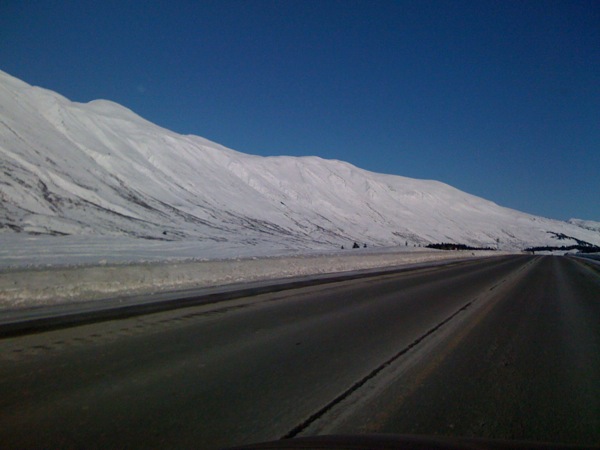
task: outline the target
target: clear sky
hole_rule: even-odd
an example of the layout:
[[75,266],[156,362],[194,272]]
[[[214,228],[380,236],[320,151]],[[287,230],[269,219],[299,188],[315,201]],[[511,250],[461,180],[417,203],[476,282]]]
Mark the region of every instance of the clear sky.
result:
[[372,171],[443,181],[460,189],[522,211],[558,219],[579,218],[600,221],[600,1],[484,1],[331,1],[324,0],[234,1],[145,1],[109,0],[45,1],[1,0],[0,5],[0,69],[27,82],[54,90],[74,101],[85,102],[102,97],[122,104],[149,120],[179,133],[200,135],[241,152],[263,155],[312,155],[343,160]]

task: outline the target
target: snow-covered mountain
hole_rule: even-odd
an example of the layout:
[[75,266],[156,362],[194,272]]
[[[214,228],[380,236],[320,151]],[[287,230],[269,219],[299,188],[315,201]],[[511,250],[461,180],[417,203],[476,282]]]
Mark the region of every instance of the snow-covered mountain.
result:
[[593,231],[600,233],[600,222],[585,220],[578,219],[574,219],[572,218],[567,221],[568,223],[581,227],[581,228]]
[[0,71],[0,232],[21,236],[33,234],[64,235],[120,235],[148,239],[174,240],[243,245],[269,245],[275,248],[338,248],[354,241],[376,246],[410,245],[449,242],[514,249],[535,245],[563,245],[576,242],[557,240],[556,235],[568,236],[600,245],[600,233],[597,228],[542,218],[505,208],[442,183],[368,172],[344,162],[313,157],[259,157],[236,152],[197,136],[180,135],[152,124],[120,105],[102,99],[85,104],[72,102],[56,93],[29,85]]

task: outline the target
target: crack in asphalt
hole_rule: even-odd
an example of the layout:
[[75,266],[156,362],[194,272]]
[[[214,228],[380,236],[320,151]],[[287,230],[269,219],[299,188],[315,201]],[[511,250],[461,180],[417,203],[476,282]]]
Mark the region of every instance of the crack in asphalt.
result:
[[419,344],[425,339],[434,333],[458,315],[468,309],[478,298],[478,296],[468,302],[445,319],[409,344],[390,358],[382,363],[335,398],[330,402],[314,413],[301,423],[284,435],[279,439],[290,439],[295,437],[310,425],[328,412],[338,404],[347,398],[355,392],[402,356]]
[[[477,301],[481,297],[477,296],[465,304],[445,319],[414,340],[390,358],[385,361],[321,408],[280,438],[280,440],[294,438],[313,423],[330,411],[337,405],[354,393],[405,354],[452,320],[457,316],[465,311]],[[510,275],[496,282],[487,292],[493,291],[498,287],[505,283]],[[520,273],[540,259],[536,258],[518,269],[515,273]]]

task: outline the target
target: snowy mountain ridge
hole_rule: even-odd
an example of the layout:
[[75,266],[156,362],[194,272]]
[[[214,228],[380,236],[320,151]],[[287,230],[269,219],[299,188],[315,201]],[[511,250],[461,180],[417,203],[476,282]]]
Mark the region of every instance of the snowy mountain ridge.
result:
[[571,218],[567,222],[574,225],[581,227],[581,228],[593,231],[600,233],[600,222],[585,220]]
[[442,241],[514,249],[540,245],[567,245],[572,242],[556,240],[557,233],[596,245],[600,244],[600,230],[581,221],[564,222],[538,217],[502,207],[439,182],[368,172],[344,162],[313,157],[263,157],[244,154],[196,136],[184,136],[154,125],[121,105],[105,100],[98,100],[85,104],[73,102],[54,92],[29,85],[0,71],[0,233],[14,234],[15,238],[36,234],[70,236],[126,236],[153,240],[205,242],[207,246],[228,245],[268,246],[274,249],[319,249],[336,248],[357,241],[371,246],[420,245]]

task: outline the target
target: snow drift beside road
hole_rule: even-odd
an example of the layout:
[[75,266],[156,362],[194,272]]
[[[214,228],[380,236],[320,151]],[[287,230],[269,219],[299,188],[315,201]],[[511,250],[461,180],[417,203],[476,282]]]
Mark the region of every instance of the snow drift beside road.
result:
[[203,287],[225,286],[232,284],[320,274],[328,274],[387,267],[404,266],[420,263],[477,257],[498,254],[497,252],[431,251],[433,250],[373,252],[362,250],[332,255],[301,255],[290,257],[255,258],[218,261],[185,262],[165,264],[147,264],[61,268],[0,272],[0,310],[11,310],[36,306],[53,305],[70,302],[77,302]]

